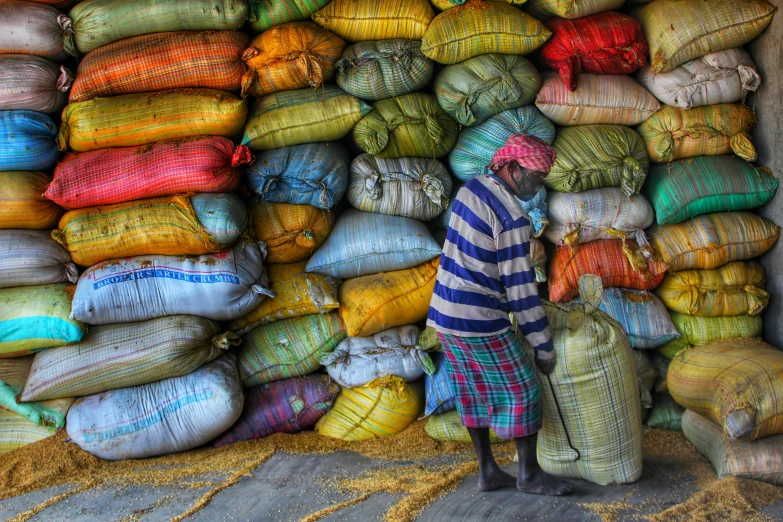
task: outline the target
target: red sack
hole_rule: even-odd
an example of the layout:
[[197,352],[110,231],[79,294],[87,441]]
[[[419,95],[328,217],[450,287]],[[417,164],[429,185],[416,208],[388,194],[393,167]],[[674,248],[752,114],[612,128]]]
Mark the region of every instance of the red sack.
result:
[[579,73],[600,74],[629,74],[645,66],[649,55],[648,47],[641,24],[636,20],[626,15],[615,12],[606,12],[573,20],[557,18],[551,20],[546,25],[554,34],[542,48],[541,55],[547,65],[558,72],[561,78],[571,91],[576,91]]
[[202,137],[165,141],[139,147],[111,148],[67,155],[55,168],[53,181],[49,185],[44,196],[67,209],[75,209],[191,192],[210,193],[236,191],[241,175],[239,165],[252,162],[253,156],[248,148],[241,145],[237,146],[229,139],[222,137]]

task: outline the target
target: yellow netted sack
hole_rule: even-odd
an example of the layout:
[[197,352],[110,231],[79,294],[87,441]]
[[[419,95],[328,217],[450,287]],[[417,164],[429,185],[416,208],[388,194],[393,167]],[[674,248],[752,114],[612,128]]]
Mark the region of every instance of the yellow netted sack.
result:
[[18,398],[22,393],[29,376],[34,356],[30,355],[8,359],[0,359],[0,410],[5,409],[21,416],[38,426],[53,428],[61,428],[65,426],[66,415],[74,400],[73,398],[65,398],[41,401],[20,402]]
[[612,11],[622,6],[625,0],[528,0],[525,4],[524,9],[533,16],[539,19],[545,20],[554,16],[569,19],[575,19],[607,11]]
[[373,0],[367,1],[345,0],[332,0],[328,5],[313,14],[312,18],[315,22],[351,42],[394,39],[399,38],[413,40],[421,40],[435,14],[428,0]]
[[689,350],[696,346],[707,344],[716,341],[739,337],[750,338],[762,337],[762,317],[743,315],[728,317],[703,317],[681,314],[671,311],[670,316],[672,322],[682,336],[656,348],[656,352],[668,359],[672,359],[681,352]]
[[250,225],[252,234],[255,240],[265,242],[267,247],[266,263],[281,264],[294,263],[308,259],[325,240],[333,227],[333,215],[331,211],[307,205],[265,202],[257,200],[250,207]]
[[670,364],[667,379],[669,391],[677,403],[708,418],[722,427],[725,434],[731,439],[755,440],[772,435],[783,433],[783,381],[780,377],[783,373],[783,352],[757,339],[738,338],[724,341],[718,341],[691,349],[677,356]]
[[363,386],[350,389],[344,387],[331,409],[315,424],[315,431],[322,435],[342,440],[357,441],[373,439],[392,435],[403,430],[417,418],[424,408],[424,393],[420,383],[407,383],[398,376],[388,376],[373,381]]
[[22,416],[7,410],[0,408],[0,453],[4,453],[12,451],[52,436],[56,433],[57,429],[52,426],[41,426],[34,423]]
[[347,328],[348,335],[366,337],[390,328],[412,324],[426,319],[436,279],[439,259],[435,257],[432,261],[407,269],[364,276],[345,280],[340,288],[339,296],[341,314]]
[[[467,429],[461,423],[458,412],[454,409],[445,413],[437,415],[433,415],[429,417],[425,426],[425,430],[429,436],[435,440],[442,442],[456,441],[457,442],[471,442],[470,434]],[[502,441],[490,427],[490,442],[494,443]]]
[[[431,3],[438,9],[442,11],[453,8],[457,7],[466,3],[466,0],[431,0]],[[502,0],[510,4],[519,6],[526,3],[529,0]]]
[[0,229],[50,229],[55,227],[63,211],[59,206],[42,196],[52,179],[50,175],[41,172],[29,171],[1,171],[0,176]]

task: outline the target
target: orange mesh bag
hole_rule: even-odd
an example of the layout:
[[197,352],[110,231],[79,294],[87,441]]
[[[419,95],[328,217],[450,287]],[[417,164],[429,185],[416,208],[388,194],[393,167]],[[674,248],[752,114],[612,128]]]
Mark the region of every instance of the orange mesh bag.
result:
[[333,215],[331,211],[305,205],[256,201],[250,205],[250,214],[251,230],[256,241],[264,241],[267,246],[266,262],[272,264],[287,264],[307,260],[326,239],[333,227]]

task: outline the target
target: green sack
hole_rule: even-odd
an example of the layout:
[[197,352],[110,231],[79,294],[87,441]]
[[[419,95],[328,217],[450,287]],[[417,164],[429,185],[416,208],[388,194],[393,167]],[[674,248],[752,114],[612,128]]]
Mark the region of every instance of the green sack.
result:
[[695,346],[709,343],[713,341],[742,337],[755,337],[760,338],[762,334],[762,318],[758,316],[751,316],[745,315],[730,317],[700,317],[670,312],[671,319],[681,334],[680,338],[671,341],[655,349],[658,353],[671,360],[680,352],[691,348]]
[[252,30],[259,33],[275,26],[294,21],[302,21],[309,20],[311,15],[328,4],[330,0],[249,0],[249,25]]
[[[454,409],[445,413],[437,415],[430,415],[425,426],[425,430],[429,436],[435,440],[442,442],[471,442],[470,434],[467,429],[461,423],[458,412]],[[490,427],[490,443],[503,442]]]
[[653,397],[653,406],[647,419],[647,425],[652,428],[674,431],[682,431],[682,420],[685,409],[674,401],[670,394],[660,394]]

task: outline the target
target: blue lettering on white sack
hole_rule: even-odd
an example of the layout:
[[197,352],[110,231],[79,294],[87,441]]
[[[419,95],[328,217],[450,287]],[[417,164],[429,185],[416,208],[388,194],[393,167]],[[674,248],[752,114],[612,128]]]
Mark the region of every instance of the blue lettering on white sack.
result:
[[177,280],[189,283],[205,284],[222,283],[240,285],[240,280],[235,274],[228,273],[189,274],[184,272],[167,269],[154,269],[149,269],[135,270],[131,272],[104,278],[93,283],[93,288],[97,290],[109,285],[124,283],[130,281],[152,278],[164,278]]

